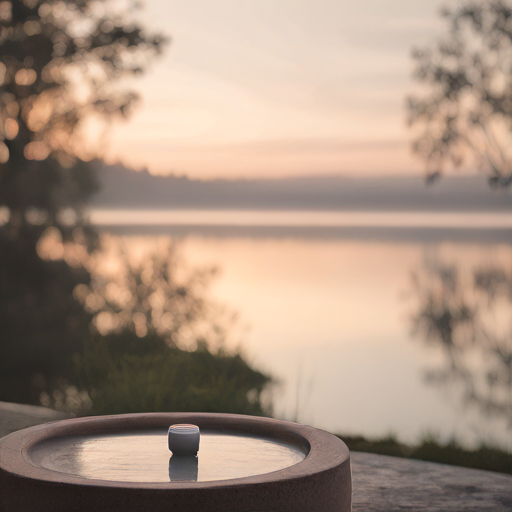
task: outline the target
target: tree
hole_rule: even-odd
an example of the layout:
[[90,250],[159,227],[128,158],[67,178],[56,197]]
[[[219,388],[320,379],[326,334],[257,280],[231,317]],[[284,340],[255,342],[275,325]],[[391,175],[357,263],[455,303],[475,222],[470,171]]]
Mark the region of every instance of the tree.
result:
[[116,84],[120,78],[141,72],[149,58],[162,50],[163,38],[147,35],[133,19],[133,8],[116,11],[112,2],[101,0],[2,0],[0,4],[0,399],[37,403],[42,389],[51,387],[50,383],[71,371],[73,354],[81,350],[89,332],[87,328],[92,317],[72,295],[76,285],[89,283],[91,277],[84,264],[95,243],[95,234],[88,225],[83,213],[87,199],[97,188],[93,167],[88,161],[94,154],[86,140],[88,122],[103,123],[127,114],[136,97],[132,92],[119,89]]
[[[105,279],[93,264],[101,255],[101,245],[84,215],[84,206],[97,185],[90,159],[95,153],[87,123],[104,124],[128,113],[137,96],[117,86],[119,79],[141,73],[149,59],[162,50],[163,37],[147,35],[134,21],[133,11],[107,0],[0,0],[0,400],[36,403],[79,412],[105,413],[170,409],[223,411],[256,414],[267,412],[260,396],[272,379],[250,367],[240,355],[212,349],[215,340],[223,341],[225,333],[216,320],[208,315],[209,303],[204,299],[203,276],[193,272],[188,281],[177,285],[171,253],[147,258],[146,267],[133,267],[120,257],[126,273],[116,279]],[[196,343],[195,350],[186,350],[183,341],[187,333]]]
[[0,75],[1,79],[0,116],[2,130],[0,180],[0,204],[9,209],[11,230],[21,229],[27,222],[27,210],[38,209],[38,224],[57,227],[66,239],[81,219],[81,207],[95,188],[90,166],[83,165],[83,159],[90,159],[94,154],[84,142],[84,126],[90,120],[110,120],[117,115],[126,115],[137,96],[132,92],[114,87],[119,78],[140,73],[149,57],[161,51],[162,37],[147,36],[140,27],[130,21],[130,14],[112,12],[111,2],[94,0],[43,1],[39,0],[3,0],[0,11]]
[[433,47],[413,50],[415,69],[413,77],[420,83],[422,93],[407,98],[408,121],[410,126],[418,128],[419,132],[412,145],[413,152],[424,160],[431,178],[438,176],[447,164],[458,168],[464,163],[475,165],[488,174],[490,185],[508,187],[512,182],[512,5],[509,0],[465,0],[450,8],[445,8],[441,13],[449,27],[447,33]]
[[214,272],[210,270],[186,270],[176,256],[173,246],[166,243],[135,261],[126,246],[116,237],[103,235],[101,239],[102,250],[94,252],[90,264],[93,279],[89,285],[79,284],[73,293],[93,317],[93,330],[82,351],[75,356],[78,372],[73,384],[64,383],[51,394],[42,392],[42,404],[76,413],[107,414],[137,412],[153,412],[165,410],[220,412],[259,415],[271,413],[271,405],[265,392],[274,383],[270,377],[251,367],[239,352],[225,350],[224,344],[228,335],[233,335],[233,316],[205,297],[205,288]]

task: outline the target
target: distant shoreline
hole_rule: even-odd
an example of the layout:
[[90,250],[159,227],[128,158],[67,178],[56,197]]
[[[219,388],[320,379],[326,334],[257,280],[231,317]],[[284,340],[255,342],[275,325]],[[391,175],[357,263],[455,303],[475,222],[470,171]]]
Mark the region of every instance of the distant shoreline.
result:
[[173,176],[154,176],[145,171],[137,172],[118,166],[102,165],[97,170],[101,190],[91,198],[91,208],[115,209],[243,210],[311,211],[363,211],[472,212],[512,212],[512,190],[492,190],[483,175],[444,177],[428,186],[417,177],[393,177],[351,178],[339,176],[307,177],[264,179],[217,180],[205,181]]

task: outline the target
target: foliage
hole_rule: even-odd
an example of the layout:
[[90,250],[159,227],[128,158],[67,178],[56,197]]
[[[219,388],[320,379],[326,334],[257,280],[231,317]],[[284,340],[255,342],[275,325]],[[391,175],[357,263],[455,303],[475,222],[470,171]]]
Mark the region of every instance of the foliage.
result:
[[114,259],[115,274],[104,273],[102,263],[111,255],[100,245],[83,212],[88,199],[97,188],[93,164],[88,161],[99,149],[90,136],[103,123],[126,115],[137,96],[116,86],[119,79],[140,73],[150,58],[161,51],[163,38],[146,34],[134,20],[134,6],[106,0],[0,0],[0,400],[38,403],[80,413],[89,412],[104,413],[165,410],[198,410],[262,414],[269,411],[261,395],[271,382],[270,378],[251,368],[238,353],[228,354],[220,348],[230,326],[205,298],[204,287],[211,272],[192,272],[180,281],[171,247],[150,256],[135,266],[121,250]]
[[345,442],[350,450],[369,453],[398,457],[407,457],[410,452],[410,448],[398,441],[395,435],[389,435],[381,438],[369,439],[361,435],[355,436],[346,436],[340,435],[339,437]]
[[9,209],[11,231],[30,221],[26,214],[32,211],[33,224],[58,227],[65,239],[72,236],[72,227],[81,223],[81,209],[89,196],[96,188],[91,169],[82,159],[92,157],[91,141],[86,139],[85,124],[91,120],[110,120],[117,115],[126,115],[136,96],[133,92],[116,89],[115,84],[120,78],[141,72],[148,58],[161,50],[162,40],[159,36],[147,36],[132,19],[133,15],[113,11],[113,2],[93,0],[2,0],[0,12],[0,125],[1,129],[0,204]]
[[99,334],[120,333],[126,330],[143,337],[148,333],[158,335],[170,346],[189,346],[198,342],[205,342],[210,346],[222,343],[233,318],[225,318],[222,310],[206,299],[206,288],[215,273],[214,269],[186,269],[176,254],[175,247],[165,238],[157,246],[147,250],[137,260],[122,239],[111,236],[102,236],[101,250],[95,253],[88,263],[94,278],[89,286],[79,285],[75,290],[75,295],[94,316],[93,323]]
[[[71,355],[82,348],[83,342],[88,333],[88,327],[91,317],[73,297],[73,291],[77,283],[89,283],[89,275],[82,267],[74,268],[60,258],[41,259],[35,247],[41,233],[37,228],[25,225],[15,239],[3,230],[0,232],[0,400],[38,404],[41,390],[54,386],[56,377],[70,377],[72,370]],[[62,243],[57,243],[52,250],[64,251]]]
[[116,89],[115,84],[122,77],[141,72],[148,58],[160,51],[163,42],[160,37],[147,35],[133,20],[133,13],[128,10],[115,12],[113,2],[93,0],[0,0],[0,400],[37,403],[40,391],[49,388],[73,371],[72,355],[80,351],[89,334],[88,325],[92,317],[72,295],[77,284],[89,284],[90,276],[85,264],[95,244],[95,234],[84,219],[83,210],[88,198],[98,188],[92,166],[88,161],[96,148],[86,137],[87,123],[126,115],[135,98],[133,93]]
[[176,254],[174,246],[166,240],[135,258],[132,249],[118,237],[102,236],[101,249],[91,256],[89,263],[93,279],[89,285],[83,284],[75,287],[74,294],[92,316],[93,336],[86,342],[83,352],[75,355],[77,374],[72,383],[64,382],[51,394],[45,393],[41,397],[44,405],[80,414],[106,414],[130,412],[153,412],[167,410],[221,412],[259,415],[271,413],[267,392],[272,383],[271,378],[252,368],[237,351],[228,352],[223,347],[228,336],[234,333],[233,318],[206,297],[206,289],[213,270],[186,270]]
[[409,97],[407,107],[410,125],[419,128],[419,134],[413,142],[413,151],[425,161],[431,177],[436,177],[447,163],[459,168],[464,163],[475,164],[486,172],[492,185],[507,187],[512,183],[512,22],[512,5],[510,0],[466,0],[443,10],[442,15],[449,27],[446,35],[430,48],[415,49],[412,54],[415,61],[414,77],[420,84],[420,93]]
[[356,451],[435,462],[445,464],[512,474],[512,461],[511,454],[498,448],[482,445],[475,449],[468,449],[461,446],[454,440],[443,444],[430,435],[422,440],[418,445],[410,446],[401,443],[391,436],[374,439],[369,439],[362,436],[348,436],[340,435],[339,437],[345,442],[351,451]]
[[256,415],[270,414],[270,410],[262,405],[262,393],[271,380],[265,375],[252,369],[239,354],[230,355],[220,350],[214,353],[203,344],[191,351],[169,347],[160,336],[153,332],[139,338],[134,332],[125,331],[119,334],[113,334],[91,340],[78,364],[81,374],[81,383],[90,393],[93,404],[91,412],[95,414],[136,412],[179,411],[225,412]]
[[434,440],[422,440],[424,441],[411,452],[410,458],[452,465],[498,472],[512,474],[512,455],[501,449],[490,446],[482,445],[475,449],[471,450],[465,449],[457,443],[453,441],[446,444],[442,444]]

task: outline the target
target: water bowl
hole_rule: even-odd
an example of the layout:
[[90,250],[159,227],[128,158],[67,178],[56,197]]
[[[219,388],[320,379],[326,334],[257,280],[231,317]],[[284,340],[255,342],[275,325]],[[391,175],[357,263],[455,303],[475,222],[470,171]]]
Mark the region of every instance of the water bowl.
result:
[[0,440],[0,512],[78,511],[113,512],[145,511],[274,512],[349,512],[351,508],[351,479],[349,450],[341,440],[327,432],[303,425],[265,418],[224,414],[184,413],[153,413],[82,418],[58,421],[18,431]]

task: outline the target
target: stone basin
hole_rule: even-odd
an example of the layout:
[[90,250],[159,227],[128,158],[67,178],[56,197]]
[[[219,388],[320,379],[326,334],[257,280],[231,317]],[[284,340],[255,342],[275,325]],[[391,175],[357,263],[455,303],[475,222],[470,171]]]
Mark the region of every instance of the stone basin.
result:
[[[352,494],[349,450],[343,442],[329,433],[303,425],[265,418],[224,414],[158,413],[81,418],[58,421],[18,431],[0,440],[0,512],[29,511],[128,511],[137,510],[166,511],[217,511],[350,512]],[[171,424],[196,424],[201,430],[200,448],[196,458],[171,454],[167,445],[167,430]]]

